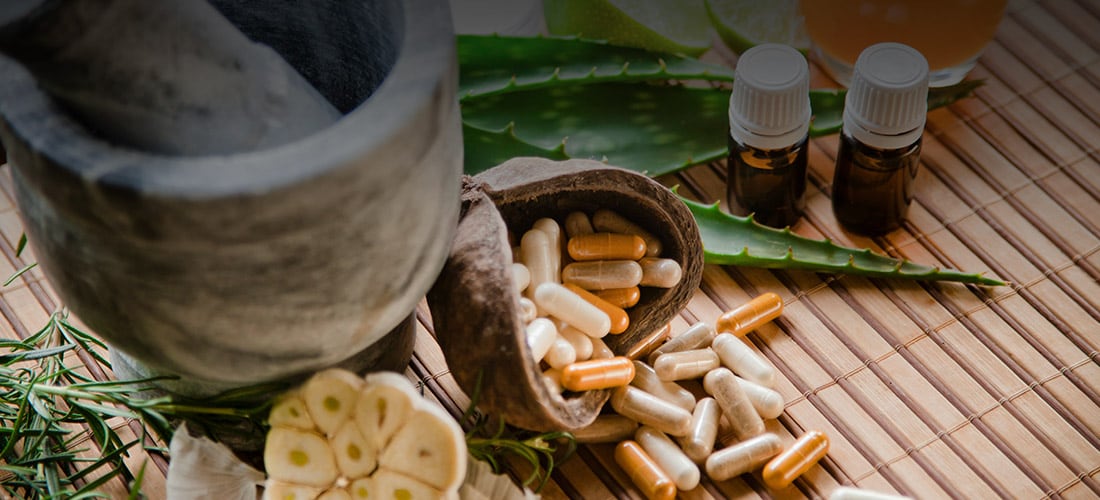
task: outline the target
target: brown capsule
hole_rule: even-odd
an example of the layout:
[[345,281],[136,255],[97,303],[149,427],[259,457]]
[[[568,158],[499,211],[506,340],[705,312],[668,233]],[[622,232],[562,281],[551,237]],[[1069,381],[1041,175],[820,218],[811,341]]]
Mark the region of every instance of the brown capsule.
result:
[[643,449],[637,442],[630,440],[621,442],[616,448],[614,456],[617,464],[623,469],[646,498],[650,500],[671,500],[675,498],[677,489],[675,484],[672,480]]
[[573,363],[562,368],[561,383],[564,388],[573,391],[583,391],[597,389],[603,389],[628,385],[633,378],[636,371],[632,360],[624,357],[615,357],[607,359],[598,359]]
[[593,293],[608,302],[619,307],[624,309],[632,307],[638,303],[641,295],[639,287],[635,286],[633,287],[608,289],[594,291]]
[[721,315],[716,322],[716,328],[718,332],[730,333],[736,336],[743,336],[762,325],[776,318],[781,314],[783,307],[782,299],[776,293],[768,292],[756,297],[747,303]]
[[569,256],[577,261],[616,260],[637,260],[645,256],[646,250],[645,241],[640,237],[629,234],[619,234],[603,232],[586,235],[582,235],[570,238],[567,246]]
[[671,323],[666,325],[647,336],[630,348],[625,356],[632,359],[641,359],[647,356],[665,342],[671,329]]
[[629,315],[621,308],[602,299],[598,296],[580,287],[570,283],[563,284],[563,286],[574,292],[586,301],[595,306],[605,313],[609,318],[611,323],[609,333],[614,334],[623,333],[629,327],[630,321]]
[[773,489],[781,489],[786,487],[820,460],[827,454],[829,447],[829,440],[826,434],[820,431],[812,430],[801,436],[788,448],[767,463],[763,470],[762,475],[764,482]]

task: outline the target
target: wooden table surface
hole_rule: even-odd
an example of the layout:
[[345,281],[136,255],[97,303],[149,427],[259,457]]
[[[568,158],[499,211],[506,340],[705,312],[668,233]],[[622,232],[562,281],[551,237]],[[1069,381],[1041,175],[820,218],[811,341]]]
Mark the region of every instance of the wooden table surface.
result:
[[[836,134],[812,140],[808,211],[793,231],[924,263],[982,272],[1011,282],[995,288],[707,265],[701,287],[673,325],[674,334],[701,320],[707,321],[763,292],[777,292],[785,301],[784,315],[745,338],[781,372],[777,386],[785,401],[785,412],[766,426],[787,442],[813,428],[827,432],[832,444],[828,457],[784,491],[768,490],[756,474],[721,482],[706,481],[686,498],[823,497],[842,484],[925,498],[1100,498],[1100,211],[1100,2],[1093,0],[1012,1],[993,42],[969,77],[986,80],[975,96],[929,114],[915,199],[906,226],[882,238],[853,237],[837,227],[828,196],[838,139]],[[584,446],[554,474],[543,498],[642,498],[613,460],[610,445]],[[37,269],[0,290],[0,337],[21,338],[41,327],[61,304]],[[453,413],[461,411],[469,401],[453,381],[431,333],[430,315],[420,306],[417,351],[407,372]],[[0,185],[0,275],[6,276],[33,260],[33,254],[14,255],[22,231],[6,167]],[[725,164],[721,162],[694,167],[662,180],[692,198],[710,202],[725,197]],[[167,458],[136,451],[128,462],[134,473],[151,457],[143,491],[150,498],[163,498]],[[120,478],[103,487],[109,497],[126,497],[126,482]],[[715,50],[705,58],[732,65],[734,57]],[[814,86],[833,86],[814,65]],[[115,427],[132,433],[131,423],[119,421]]]

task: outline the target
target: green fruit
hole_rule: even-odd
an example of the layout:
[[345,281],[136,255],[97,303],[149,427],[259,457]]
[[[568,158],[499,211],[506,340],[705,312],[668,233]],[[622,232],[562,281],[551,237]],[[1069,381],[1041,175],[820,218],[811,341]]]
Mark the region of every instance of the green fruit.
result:
[[713,31],[706,14],[703,0],[544,0],[544,14],[548,31],[556,35],[577,35],[587,38],[606,40],[612,44],[694,56],[700,55],[710,47]]
[[749,0],[704,0],[707,14],[714,27],[725,44],[735,52],[740,53],[756,45],[763,43],[778,43],[791,46],[806,53],[810,43],[805,31],[798,7],[798,0],[771,0],[767,1]]

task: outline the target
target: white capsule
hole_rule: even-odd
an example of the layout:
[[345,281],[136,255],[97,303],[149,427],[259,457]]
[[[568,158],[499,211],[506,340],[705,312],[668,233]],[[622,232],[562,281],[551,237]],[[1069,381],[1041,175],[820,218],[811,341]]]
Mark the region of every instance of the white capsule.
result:
[[679,440],[682,447],[687,456],[697,463],[703,463],[713,451],[717,436],[720,417],[720,409],[715,400],[709,397],[699,399],[692,414],[692,419],[689,433]]
[[648,358],[649,363],[653,364],[658,356],[664,353],[677,352],[708,347],[711,343],[717,334],[713,326],[703,321],[696,323],[680,334],[672,337],[654,351]]
[[547,354],[558,335],[556,328],[553,322],[546,318],[537,318],[526,326],[526,340],[536,364],[540,362]]
[[877,492],[865,489],[843,486],[835,488],[828,498],[830,500],[911,500],[910,497],[898,495]]
[[575,352],[577,362],[580,361],[591,359],[593,352],[593,339],[581,331],[567,324],[563,324],[558,329],[559,335],[571,344]]
[[538,312],[537,307],[533,301],[525,297],[519,297],[519,309],[521,320],[525,323],[529,323],[538,317]]
[[560,227],[556,221],[550,218],[541,218],[536,220],[532,227],[537,230],[543,231],[548,237],[551,250],[550,259],[551,267],[551,271],[555,277],[554,282],[560,283],[560,278],[562,266],[562,255],[564,247],[562,232]]
[[544,232],[532,229],[526,232],[522,237],[520,246],[522,263],[528,268],[530,276],[529,285],[526,290],[528,297],[533,298],[534,291],[543,283],[552,283],[558,280],[559,276],[554,273],[551,253],[557,253],[557,249],[552,249],[549,237]]
[[577,357],[576,352],[571,343],[559,334],[554,340],[544,359],[551,367],[559,370],[577,361]]
[[660,431],[650,426],[642,426],[635,432],[635,439],[658,465],[673,481],[679,490],[686,491],[695,488],[700,483],[700,472],[698,466],[666,435]]
[[524,264],[520,263],[512,263],[513,280],[517,293],[522,293],[529,286],[531,278],[530,272]]
[[719,356],[722,364],[744,379],[754,382],[769,388],[775,387],[776,369],[741,339],[729,333],[720,333],[712,343],[712,348]]
[[784,407],[784,402],[782,396],[779,392],[756,383],[737,377],[738,382],[760,417],[764,419],[773,419],[782,414]]
[[609,333],[611,326],[610,318],[601,310],[570,290],[559,284],[553,283],[542,283],[535,288],[534,299],[535,303],[543,310],[592,337],[601,338]]
[[691,392],[674,382],[662,381],[652,367],[638,360],[634,360],[635,375],[631,382],[632,385],[664,400],[674,404],[691,412],[695,406],[695,397]]

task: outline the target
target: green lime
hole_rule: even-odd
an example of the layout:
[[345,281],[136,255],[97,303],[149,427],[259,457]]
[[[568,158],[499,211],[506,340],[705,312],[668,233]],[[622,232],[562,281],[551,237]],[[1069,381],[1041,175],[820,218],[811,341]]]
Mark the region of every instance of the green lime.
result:
[[703,0],[544,0],[544,14],[548,31],[556,35],[579,35],[586,38],[606,40],[614,44],[694,56],[700,55],[709,48],[714,32],[706,13]]
[[798,0],[772,0],[768,1],[750,0],[704,0],[707,14],[724,43],[734,51],[740,53],[760,43],[778,43],[788,45],[804,52],[808,50],[810,43],[805,31],[798,6]]

